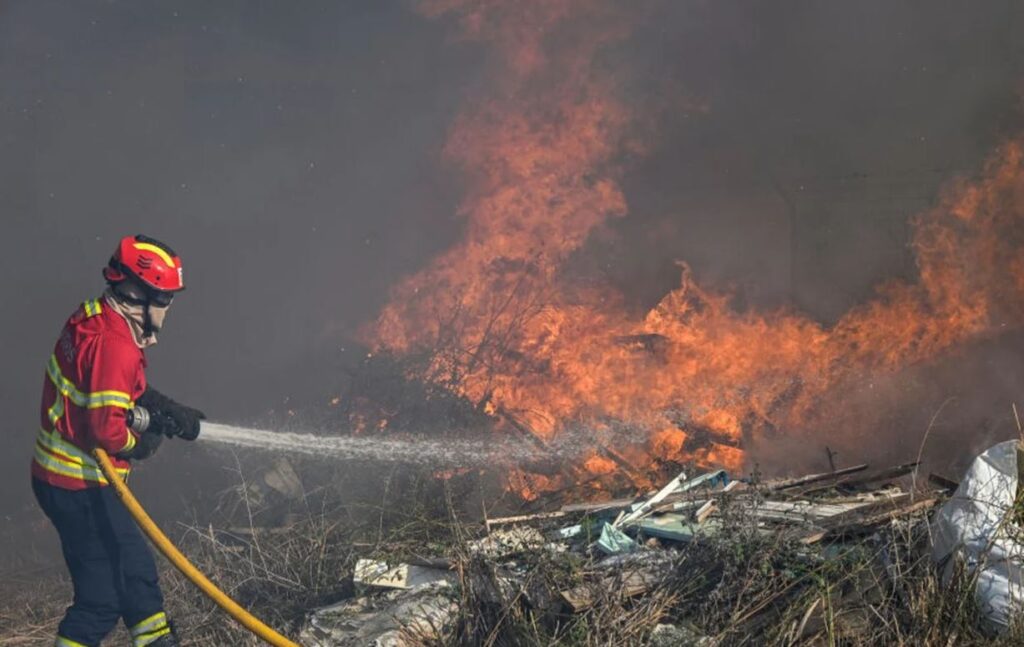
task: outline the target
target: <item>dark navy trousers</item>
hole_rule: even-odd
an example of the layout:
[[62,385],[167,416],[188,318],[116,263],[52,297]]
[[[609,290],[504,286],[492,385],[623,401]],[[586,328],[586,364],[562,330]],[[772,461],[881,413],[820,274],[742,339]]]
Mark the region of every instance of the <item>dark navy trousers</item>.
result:
[[99,645],[121,618],[129,628],[151,624],[154,617],[163,618],[163,599],[153,556],[143,536],[125,507],[111,487],[94,487],[76,491],[55,487],[33,478],[33,490],[39,504],[58,532],[65,561],[73,582],[74,598],[59,627],[59,635],[69,641],[90,647]]

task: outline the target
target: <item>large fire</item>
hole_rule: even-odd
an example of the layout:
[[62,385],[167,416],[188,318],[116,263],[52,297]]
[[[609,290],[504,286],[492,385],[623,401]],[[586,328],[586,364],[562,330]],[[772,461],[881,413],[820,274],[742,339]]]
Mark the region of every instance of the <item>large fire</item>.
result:
[[[979,179],[953,184],[935,208],[914,218],[912,244],[920,277],[915,283],[893,282],[880,287],[874,299],[852,310],[829,328],[794,311],[740,312],[731,307],[730,295],[701,286],[681,263],[682,282],[645,315],[630,313],[614,290],[566,279],[561,269],[597,227],[627,213],[627,202],[618,181],[620,160],[643,152],[644,144],[633,136],[641,116],[616,94],[614,75],[598,62],[601,51],[628,35],[628,24],[596,2],[539,0],[505,3],[495,0],[425,0],[421,6],[428,15],[456,14],[466,37],[493,42],[501,71],[492,96],[465,107],[450,133],[445,155],[463,170],[468,188],[459,211],[467,220],[462,240],[398,286],[368,335],[373,347],[399,354],[428,351],[431,359],[415,378],[442,383],[508,425],[550,443],[570,429],[587,429],[594,441],[590,453],[576,469],[595,476],[632,467],[641,481],[644,465],[667,460],[741,468],[744,444],[758,435],[800,424],[838,382],[896,370],[934,357],[969,340],[998,331],[1003,321],[1019,322],[1024,309],[1024,156],[1019,142],[1008,143],[992,156]],[[526,495],[553,486],[556,477],[518,474],[515,483]],[[629,429],[630,442],[613,447],[601,443],[613,429]]]

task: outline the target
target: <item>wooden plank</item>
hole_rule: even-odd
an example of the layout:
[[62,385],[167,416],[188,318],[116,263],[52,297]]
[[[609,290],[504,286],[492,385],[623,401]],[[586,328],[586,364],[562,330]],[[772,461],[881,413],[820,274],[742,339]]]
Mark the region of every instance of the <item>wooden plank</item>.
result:
[[581,513],[610,512],[628,508],[640,499],[635,498],[629,498],[617,499],[601,502],[571,504],[565,505],[560,508],[560,512],[571,513]]
[[872,505],[872,501],[852,502],[839,504],[805,501],[775,501],[768,500],[755,504],[751,509],[751,514],[758,519],[772,521],[785,521],[817,523],[852,511]]
[[548,512],[489,519],[485,520],[486,529],[490,532],[491,528],[496,526],[557,518],[566,516],[570,513],[560,510],[558,511]]
[[639,507],[616,520],[613,525],[617,527],[624,524],[629,524],[644,516],[648,515],[652,512],[653,508],[663,501],[667,496],[671,494],[687,480],[684,473],[680,473],[655,494],[642,503]]
[[915,470],[920,465],[919,461],[895,466],[856,477],[844,477],[826,485],[819,485],[801,490],[800,495],[810,495],[834,488],[847,488],[860,486],[879,481],[895,479],[906,475]]
[[763,484],[766,489],[770,491],[780,491],[819,482],[832,480],[868,469],[869,464],[861,464],[831,472],[807,475],[799,477],[769,481]]
[[731,481],[724,489],[710,492],[688,492],[669,496],[659,505],[652,510],[653,514],[689,509],[695,504],[700,504],[707,500],[712,499],[719,501],[729,495],[738,495],[749,490],[751,486],[741,481]]
[[848,524],[860,523],[865,519],[889,512],[896,511],[910,504],[911,492],[902,492],[887,498],[876,501],[868,505],[837,516],[827,520],[825,528],[833,528]]
[[694,516],[695,520],[698,524],[703,524],[707,519],[712,514],[717,510],[717,505],[715,501],[709,500],[695,512]]
[[939,502],[939,498],[931,498],[895,508],[897,509],[878,513],[806,535],[800,541],[805,544],[814,544],[826,539],[831,539],[858,534],[871,530],[875,527],[899,518],[930,509]]
[[836,494],[831,495],[826,498],[816,498],[810,500],[835,504],[854,503],[875,503],[881,501],[887,501],[896,496],[906,494],[903,490],[897,487],[888,487],[888,488],[846,495]]
[[[701,498],[694,498],[689,500],[677,502],[666,506],[659,506],[666,511],[679,512],[685,510],[696,508],[693,517],[697,524],[702,524],[714,513],[718,510],[718,497],[708,498],[709,493],[700,493]],[[746,485],[738,481],[730,481],[723,489],[709,494],[714,495],[725,494],[736,490],[741,486]],[[654,511],[660,511],[657,506]]]

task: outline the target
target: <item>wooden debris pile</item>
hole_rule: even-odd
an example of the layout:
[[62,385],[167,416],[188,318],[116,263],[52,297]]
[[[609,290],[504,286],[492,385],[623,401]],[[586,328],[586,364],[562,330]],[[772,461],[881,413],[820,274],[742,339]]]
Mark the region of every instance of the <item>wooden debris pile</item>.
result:
[[[916,471],[918,463],[908,463],[873,472],[864,464],[824,473],[753,483],[748,480],[731,480],[723,470],[688,479],[682,474],[660,490],[646,497],[567,505],[556,511],[486,520],[488,532],[500,527],[544,523],[580,515],[601,521],[608,527],[643,541],[652,538],[669,542],[690,542],[699,536],[712,536],[720,529],[723,514],[745,516],[766,532],[784,531],[796,535],[805,545],[864,534],[889,521],[929,510],[955,489],[957,483],[932,474],[927,483],[934,489],[914,492],[900,484]],[[584,528],[578,524],[561,529],[559,537],[566,540]]]
[[[354,644],[413,645],[425,639],[445,642],[457,633],[462,643],[482,641],[518,616],[530,616],[529,623],[569,627],[573,616],[595,612],[604,605],[649,604],[651,625],[637,624],[637,644],[652,644],[655,635],[694,634],[693,626],[677,622],[688,613],[677,601],[697,599],[690,610],[701,608],[703,631],[715,625],[714,616],[699,599],[700,594],[723,605],[735,568],[724,555],[772,546],[775,557],[761,559],[759,568],[767,572],[764,599],[741,613],[731,610],[727,624],[756,636],[771,616],[806,593],[812,579],[799,575],[827,564],[834,547],[867,542],[884,528],[919,521],[957,485],[943,478],[918,479],[916,462],[877,470],[861,465],[793,478],[763,481],[733,480],[722,470],[690,477],[682,473],[659,490],[637,498],[567,504],[556,510],[485,520],[480,537],[468,539],[441,556],[409,560],[363,559],[356,565],[354,582],[364,597],[314,613],[303,635],[303,644],[323,647]],[[792,628],[794,639],[821,629],[824,610],[819,599]],[[872,557],[873,584],[850,587],[860,599],[885,576],[886,564]],[[771,584],[773,570],[787,573],[785,584]],[[754,542],[724,550],[740,534]],[[415,628],[416,639],[403,634],[403,627]],[[745,585],[748,599],[756,588]]]

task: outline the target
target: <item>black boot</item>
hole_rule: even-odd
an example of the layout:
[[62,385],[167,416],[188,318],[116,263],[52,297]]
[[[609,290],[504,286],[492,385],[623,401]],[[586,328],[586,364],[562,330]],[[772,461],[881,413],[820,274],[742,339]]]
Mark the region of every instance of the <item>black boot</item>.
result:
[[155,641],[149,644],[147,647],[180,647],[174,622],[169,620],[168,625],[170,629],[170,633],[160,637]]
[[173,632],[160,637],[155,641],[149,644],[147,647],[179,647],[180,644],[174,634]]

